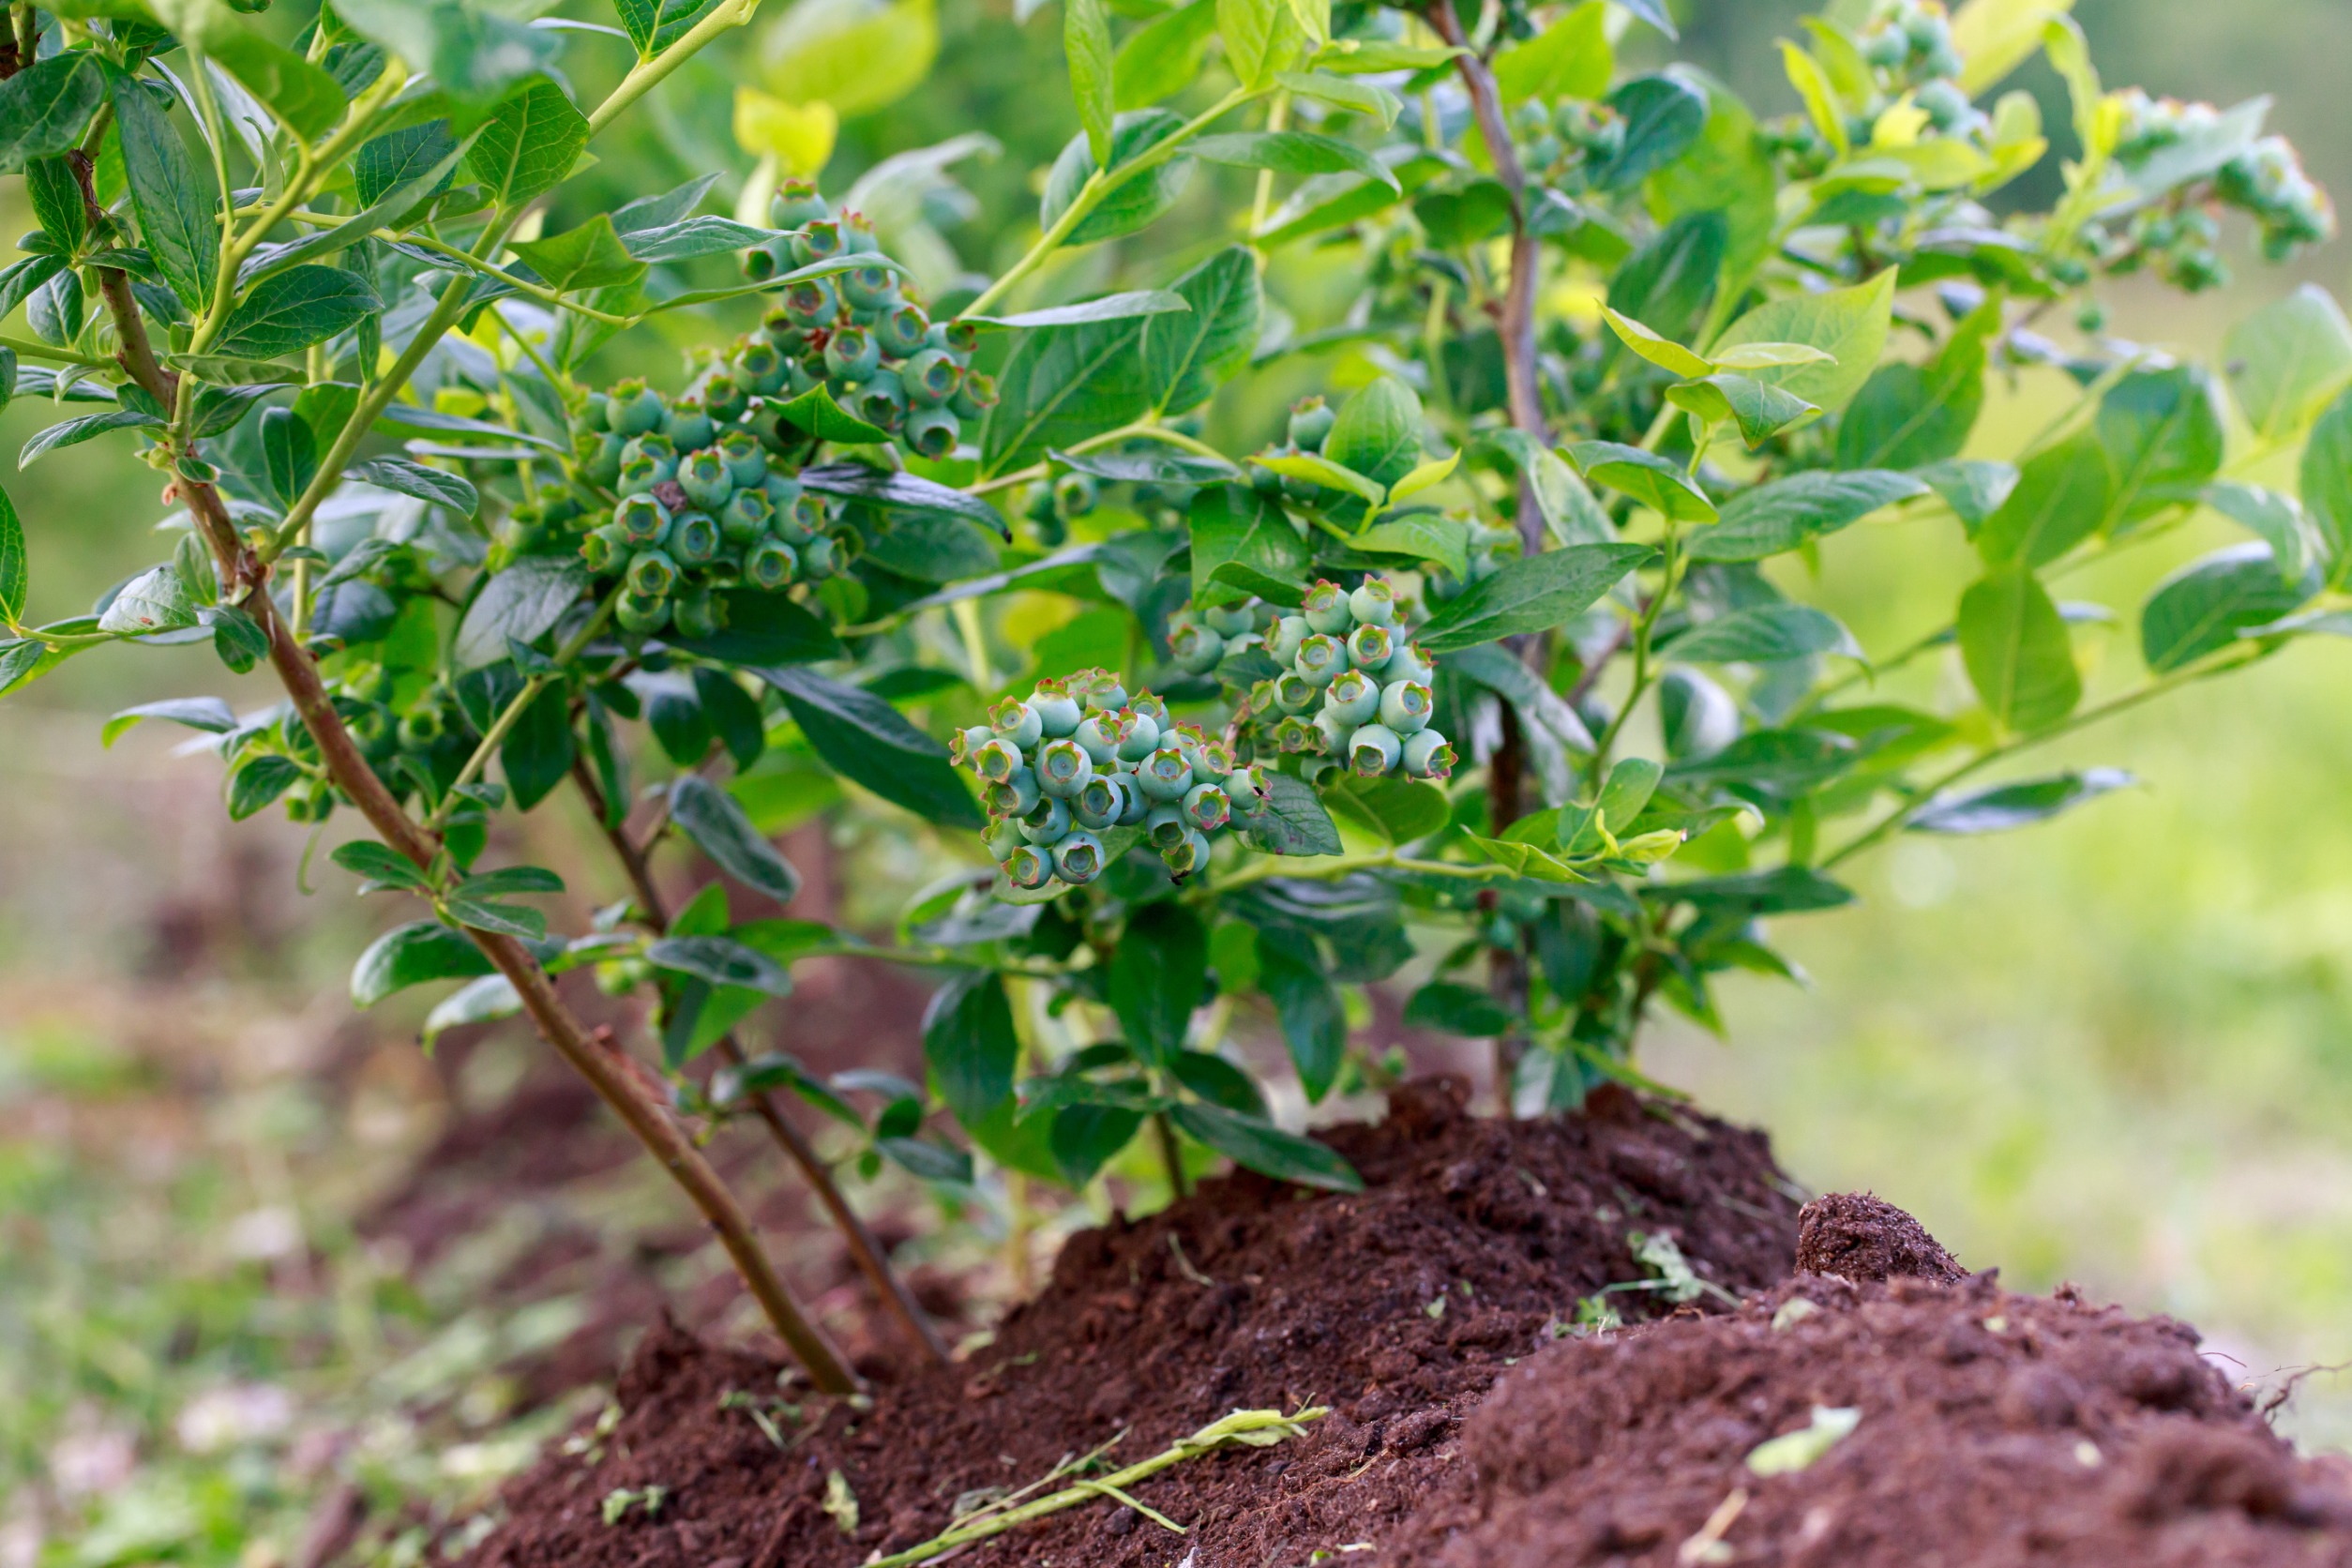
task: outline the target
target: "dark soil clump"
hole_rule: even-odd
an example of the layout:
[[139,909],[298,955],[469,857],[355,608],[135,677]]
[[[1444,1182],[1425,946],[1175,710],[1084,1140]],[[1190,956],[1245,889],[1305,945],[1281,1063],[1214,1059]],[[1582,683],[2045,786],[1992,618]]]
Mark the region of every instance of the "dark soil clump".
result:
[[[1386,1122],[1325,1133],[1367,1181],[1362,1196],[1313,1195],[1245,1173],[1218,1180],[1153,1218],[1081,1233],[1064,1246],[1048,1287],[961,1364],[876,1390],[869,1410],[817,1399],[761,1358],[709,1348],[669,1327],[647,1335],[620,1387],[618,1424],[560,1446],[505,1494],[508,1518],[472,1557],[482,1568],[841,1568],[927,1540],[989,1489],[1020,1488],[1124,1431],[1108,1465],[1134,1462],[1239,1408],[1331,1407],[1303,1439],[1189,1460],[1138,1486],[1135,1499],[1191,1529],[1184,1538],[1106,1499],[964,1552],[973,1568],[1284,1565],[1392,1534],[1455,1462],[1459,1424],[1509,1364],[1569,1330],[1581,1299],[1606,1296],[1629,1319],[1765,1289],[1789,1272],[1797,1212],[1761,1136],[1606,1089],[1578,1116],[1515,1123],[1470,1117],[1460,1085],[1433,1079],[1396,1093]],[[662,1488],[657,1510],[632,1503],[605,1523],[608,1498]],[[1690,1270],[1678,1289],[1659,1258],[1680,1255]]]
[[[1463,1429],[1456,1470],[1376,1560],[1390,1568],[1671,1568],[1717,1563],[1760,1568],[2293,1568],[2352,1564],[2352,1466],[2299,1460],[2178,1322],[2089,1306],[2070,1290],[2049,1299],[2003,1293],[1990,1274],[1939,1283],[1920,1263],[1950,1259],[1910,1218],[1872,1199],[1842,1199],[1807,1210],[1805,1257],[1907,1262],[1883,1282],[1803,1274],[1731,1316],[1667,1321],[1552,1348],[1506,1375]],[[1806,1468],[1768,1477],[1747,1463],[1760,1443],[1816,1425],[1821,1410],[1859,1412],[1859,1424]]]
[[1969,1275],[1912,1215],[1871,1195],[1834,1194],[1812,1201],[1801,1213],[1797,1259],[1798,1272],[1837,1276],[1854,1282],[1883,1282],[1899,1276],[1956,1284]]

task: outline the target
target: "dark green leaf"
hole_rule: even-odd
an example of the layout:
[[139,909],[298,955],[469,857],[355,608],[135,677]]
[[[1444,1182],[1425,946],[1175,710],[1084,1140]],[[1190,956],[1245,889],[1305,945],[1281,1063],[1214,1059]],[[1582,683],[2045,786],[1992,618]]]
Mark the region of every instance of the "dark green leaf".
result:
[[926,1063],[941,1095],[959,1121],[968,1125],[982,1121],[1011,1098],[1020,1048],[1002,977],[990,970],[957,972],[932,997],[922,1025]]
[[2284,583],[2269,545],[2254,541],[2216,551],[2171,574],[2151,594],[2141,613],[2142,654],[2150,671],[2163,674],[2234,643],[2241,630],[2266,626],[2293,612],[2316,590],[2317,582]]
[[107,95],[107,74],[98,54],[76,50],[32,63],[0,83],[0,173],[22,171],[35,158],[62,154],[77,146],[86,127]]
[[[1079,1104],[1062,1107],[1054,1110],[1048,1142],[1063,1183],[1074,1190],[1084,1187],[1102,1168],[1127,1147],[1145,1119],[1140,1111],[1117,1107]],[[1210,0],[1196,0],[1193,10],[1211,10]]]
[[[1066,245],[1083,246],[1119,237],[1145,227],[1171,207],[1193,171],[1190,159],[1180,154],[1123,181],[1067,234]],[[1040,227],[1051,229],[1074,203],[1084,185],[1099,167],[1083,131],[1066,144],[1049,171],[1041,202]],[[1164,109],[1147,109],[1117,114],[1110,139],[1113,169],[1133,161],[1181,129],[1184,121]]]
[[1593,605],[1608,589],[1653,554],[1649,546],[1630,544],[1586,544],[1513,561],[1444,605],[1412,638],[1435,656],[1509,637],[1560,626]]
[[230,820],[243,822],[275,801],[303,776],[300,767],[289,759],[271,753],[251,754],[234,768],[225,780],[224,797]]
[[1689,903],[1705,913],[1742,920],[1781,913],[1812,912],[1843,907],[1855,901],[1851,891],[1820,872],[1804,867],[1785,867],[1774,870],[1643,886],[1641,896],[1654,901]]
[[529,866],[516,866],[466,877],[451,890],[451,897],[477,899],[515,896],[560,894],[566,888],[559,874],[548,868]]
[[1702,624],[1666,645],[1666,656],[1685,663],[1767,663],[1823,654],[1837,654],[1860,659],[1862,652],[1849,631],[1835,618],[1814,607],[1790,603],[1755,605]]
[[1391,776],[1366,778],[1348,776],[1325,786],[1322,799],[1334,813],[1350,819],[1394,844],[1404,845],[1441,830],[1450,819],[1451,807],[1443,791],[1425,781]]
[[1231,804],[1232,821],[1259,849],[1268,853],[1308,856],[1339,854],[1343,848],[1335,827],[1313,789],[1290,774],[1272,773],[1266,777],[1266,794],[1261,798],[1247,791],[1236,792]]
[[516,809],[529,812],[568,776],[576,751],[570,722],[570,695],[561,682],[549,685],[529,703],[501,744],[498,760]]
[[674,44],[717,4],[719,0],[613,0],[623,25],[642,58],[651,59]]
[[986,821],[961,777],[950,767],[944,747],[909,724],[895,709],[870,694],[801,670],[762,667],[753,671],[776,690],[820,758],[837,773],[918,815],[944,825],[978,829]]
[[672,645],[720,662],[746,668],[776,667],[817,662],[843,656],[844,650],[828,626],[808,610],[784,595],[746,589],[727,592],[720,596],[728,611],[725,625],[708,638],[668,637]]
[[1220,485],[1202,490],[1195,499],[1189,515],[1193,603],[1198,609],[1240,602],[1255,596],[1277,603],[1296,604],[1301,600],[1310,559],[1308,547],[1287,514],[1248,489],[1236,485]]
[[345,93],[331,75],[308,60],[243,27],[214,28],[204,46],[209,56],[305,139],[315,141],[340,124],[349,106]]
[[362,144],[353,158],[354,190],[363,209],[374,210],[397,195],[403,205],[384,213],[378,222],[386,223],[407,217],[410,210],[445,189],[453,178],[461,149],[446,119],[436,119],[387,132]]
[[394,888],[415,891],[430,886],[422,871],[407,858],[381,842],[362,839],[338,846],[329,856],[337,866],[368,881]]
[[[777,240],[778,233],[714,215],[700,215],[657,227],[629,231],[624,237],[628,254],[646,263],[680,262],[713,255],[733,253]],[[862,252],[847,258],[854,264],[874,264],[877,253]],[[899,271],[898,263],[882,257],[880,264]]]
[[759,759],[765,747],[764,718],[759,702],[730,676],[718,671],[698,668],[691,673],[696,695],[716,738],[723,745],[739,770],[747,769]]
[[219,261],[220,194],[210,163],[192,159],[179,134],[153,97],[129,77],[121,78],[113,95],[126,177],[146,249],[174,295],[190,313],[202,312],[211,305]]
[[234,308],[210,348],[222,354],[267,359],[286,354],[347,330],[364,317],[383,309],[383,302],[368,280],[355,273],[324,265],[301,265],[271,276],[259,282]]
[[1708,114],[1706,95],[1673,76],[1654,75],[1638,78],[1615,89],[1606,103],[1625,124],[1622,142],[1588,170],[1588,178],[1596,188],[1606,190],[1627,188],[1681,157],[1697,139]]
[[645,275],[648,265],[624,246],[608,214],[598,213],[587,222],[552,237],[515,244],[511,248],[550,287],[561,293],[629,283]]
[[567,174],[589,139],[588,120],[556,83],[544,79],[531,83],[501,102],[466,155],[466,168],[482,183],[490,201],[508,207],[519,205],[552,188]]
[[1162,900],[1132,911],[1112,956],[1107,999],[1122,1025],[1129,1045],[1145,1063],[1166,1066],[1183,1047],[1192,1013],[1204,1000],[1208,962],[1206,934],[1198,917],[1183,903]]
[[345,476],[447,508],[463,518],[471,518],[478,511],[479,498],[475,486],[461,475],[424,465],[405,458],[389,456],[364,460],[344,470]]
[[28,557],[22,522],[12,500],[0,490],[0,625],[14,626],[23,613],[29,585]]
[[265,475],[271,491],[281,506],[289,506],[307,489],[317,470],[317,449],[311,427],[290,408],[273,408],[264,411],[260,425]]
[[1181,1086],[1202,1100],[1245,1116],[1265,1119],[1269,1113],[1262,1093],[1247,1073],[1221,1057],[1199,1050],[1179,1050],[1170,1063],[1170,1073]]
[[28,440],[20,454],[19,466],[21,470],[50,451],[74,445],[113,430],[127,428],[159,428],[163,422],[146,414],[128,408],[106,413],[85,415],[44,428]]
[[553,627],[590,584],[585,564],[574,557],[523,556],[491,578],[466,610],[451,651],[456,668],[461,671],[483,668],[505,658],[508,640],[530,644]]
[[213,626],[216,656],[234,673],[249,672],[269,650],[269,636],[249,613],[234,606],[212,606],[202,612],[202,618]]
[[702,852],[731,877],[783,904],[790,904],[800,889],[800,875],[766,837],[760,834],[739,804],[724,791],[693,774],[681,776],[671,788],[669,799],[671,818]]
[[2130,774],[2111,769],[2088,769],[1937,797],[1912,816],[1905,825],[1908,831],[1952,835],[1971,835],[2003,831],[2043,821],[2096,797],[2136,782]]
[[1336,987],[1326,973],[1312,937],[1277,927],[1259,929],[1257,936],[1258,985],[1274,1004],[1300,1082],[1310,1102],[1319,1102],[1336,1082],[1346,1057],[1347,1027],[1344,1005]]
[[888,432],[841,410],[825,384],[821,384],[777,406],[776,412],[789,422],[815,438],[847,444],[881,444],[889,441]]
[[489,958],[460,932],[429,919],[402,926],[381,937],[361,955],[352,974],[352,993],[354,1005],[363,1010],[411,986],[434,980],[480,976],[492,972]]
[[792,984],[788,971],[760,951],[730,938],[718,936],[686,936],[661,939],[647,945],[646,959],[656,967],[696,976],[715,986],[743,987],[776,996],[790,996]]
[[214,734],[227,733],[237,727],[234,713],[224,701],[214,696],[158,701],[128,708],[112,716],[101,729],[101,748],[110,747],[121,735],[143,720],[151,718],[166,720]]
[[1282,1130],[1267,1123],[1202,1102],[1175,1106],[1168,1113],[1182,1131],[1252,1170],[1304,1185],[1340,1192],[1362,1191],[1362,1180],[1345,1159],[1321,1143]]
[[972,1161],[968,1153],[932,1141],[911,1137],[878,1136],[873,1143],[876,1150],[920,1180],[970,1185],[973,1179]]
[[884,509],[936,513],[964,519],[1009,536],[1009,529],[1002,514],[982,499],[907,472],[871,468],[857,463],[836,463],[804,469],[798,477],[807,488],[822,492],[858,500]]
[[2063,719],[2080,701],[2082,687],[2066,626],[2043,586],[2029,572],[2013,568],[1995,573],[1969,587],[1962,596],[1957,622],[1963,661],[1977,693],[1998,723],[2016,731],[2030,732]]
[[1402,1019],[1408,1025],[1471,1038],[1498,1036],[1510,1031],[1515,1021],[1514,1015],[1484,991],[1459,983],[1434,981],[1421,987],[1408,1002]]
[[1707,523],[1716,520],[1718,510],[1681,463],[1664,456],[1620,443],[1590,440],[1571,446],[1569,456],[1587,480],[1623,492],[1659,515],[1679,520]]
[[1833,533],[1883,507],[1928,492],[1929,487],[1918,477],[1887,470],[1862,469],[1842,473],[1819,470],[1806,471],[1742,491],[1722,506],[1719,525],[1697,535],[1690,545],[1690,556],[1696,561],[1726,562],[1759,560],[1798,548],[1808,540]]
[[1325,460],[1368,477],[1384,490],[1396,484],[1421,462],[1423,412],[1419,398],[1401,379],[1383,374],[1357,390],[1342,405],[1320,451]]

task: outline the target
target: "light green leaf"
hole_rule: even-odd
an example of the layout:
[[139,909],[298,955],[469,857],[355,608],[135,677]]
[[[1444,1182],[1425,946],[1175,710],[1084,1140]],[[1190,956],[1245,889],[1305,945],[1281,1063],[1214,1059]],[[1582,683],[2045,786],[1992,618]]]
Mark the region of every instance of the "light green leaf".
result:
[[1380,486],[1395,486],[1421,463],[1423,410],[1417,394],[1399,378],[1383,374],[1357,390],[1343,403],[1322,446],[1322,455],[1333,462],[1367,477]]
[[641,58],[650,60],[674,44],[717,4],[719,0],[613,0],[622,23]]
[[1718,510],[1681,464],[1658,454],[1615,442],[1589,441],[1571,446],[1569,456],[1589,481],[1622,491],[1664,517],[1681,521],[1714,522]]
[[1069,305],[1046,308],[1007,316],[966,316],[958,319],[991,327],[1029,330],[1163,314],[1191,313],[1193,307],[1184,296],[1168,290],[1139,290],[1117,293]]
[[1414,633],[1412,640],[1435,656],[1509,637],[1560,626],[1590,608],[1614,584],[1649,559],[1654,552],[1646,545],[1612,543],[1574,546],[1512,561],[1445,605]]
[[224,701],[215,696],[167,700],[143,704],[118,712],[109,718],[100,731],[101,748],[109,748],[122,734],[147,718],[167,720],[209,733],[226,733],[237,727],[235,716]]
[[98,619],[98,629],[116,636],[132,637],[189,627],[199,624],[198,607],[171,565],[152,568],[122,587]]
[[78,445],[115,430],[129,428],[159,429],[163,422],[147,414],[136,410],[123,409],[79,417],[46,427],[28,439],[20,454],[20,471],[48,452]]
[[303,264],[262,279],[234,308],[209,348],[223,355],[268,359],[286,354],[331,338],[383,309],[383,302],[366,278],[342,268]]
[[1294,94],[1377,120],[1383,131],[1393,129],[1403,106],[1395,93],[1373,83],[1319,69],[1311,71],[1282,70],[1275,75],[1275,82]]
[[1295,174],[1355,173],[1379,181],[1402,193],[1396,175],[1362,148],[1328,136],[1301,131],[1286,130],[1202,136],[1189,144],[1190,153],[1207,162]]
[[460,128],[468,128],[503,99],[510,105],[509,89],[544,70],[559,51],[561,35],[529,26],[475,0],[339,0],[334,12],[354,30],[430,78],[462,110]]
[[1637,355],[1677,376],[1688,379],[1706,377],[1717,368],[1710,360],[1653,331],[1643,324],[1605,306],[1604,315],[1616,336]]
[[2306,283],[2287,297],[2259,309],[2229,334],[2223,354],[2239,405],[2256,434],[2266,442],[2284,443],[2301,431],[2329,400],[2352,381],[2352,326],[2332,296],[2315,284]]
[[[1180,153],[1130,178],[1110,191],[1071,230],[1064,243],[1075,248],[1111,239],[1140,230],[1169,210],[1188,181],[1193,168],[1192,160]],[[1051,229],[1077,200],[1089,178],[1100,168],[1083,133],[1071,139],[1049,170],[1040,204],[1040,227]],[[1110,138],[1112,170],[1133,161],[1182,129],[1184,122],[1168,110],[1153,108],[1120,113],[1114,118]]]
[[1784,388],[1732,372],[1724,372],[1666,388],[1666,400],[1710,425],[1736,424],[1745,444],[1752,448],[1782,431],[1810,420],[1821,411]]
[[517,1016],[521,1012],[521,1000],[506,977],[494,973],[476,978],[444,999],[429,1013],[422,1029],[422,1042],[429,1054],[442,1034],[453,1028],[492,1021]]
[[608,214],[598,213],[587,222],[552,237],[513,244],[511,248],[549,286],[562,293],[628,283],[644,276],[649,267],[624,245]]
[[1376,480],[1317,454],[1304,452],[1289,454],[1251,455],[1249,461],[1283,475],[1357,496],[1376,509],[1385,502],[1386,490]]
[[1870,281],[1848,288],[1789,296],[1765,303],[1733,323],[1709,352],[1714,356],[1743,344],[1763,342],[1798,344],[1817,349],[1831,356],[1828,360],[1795,366],[1765,367],[1755,372],[1756,379],[1777,385],[1832,414],[1842,410],[1870,376],[1886,349],[1896,270],[1890,267]]
[[2065,624],[2041,583],[2028,571],[2013,566],[1997,571],[1968,588],[1961,598],[1957,625],[1963,661],[1976,692],[1995,720],[2010,731],[2029,734],[2069,716],[2081,700],[2082,685]]
[[1204,59],[1206,43],[1216,28],[1215,0],[1193,0],[1156,18],[1130,36],[1114,55],[1114,104],[1119,111],[1149,107],[1181,91],[1199,76]]
[[1400,556],[1438,564],[1458,578],[1469,576],[1469,528],[1463,521],[1424,510],[1386,520],[1354,535],[1349,543],[1357,553]]
[[1614,52],[1606,30],[1606,8],[1600,0],[1589,0],[1559,16],[1537,37],[1504,47],[1496,53],[1492,67],[1496,89],[1506,106],[1535,98],[1548,105],[1560,98],[1597,99],[1607,92],[1615,67]]
[[1532,489],[1537,506],[1555,542],[1563,545],[1613,542],[1617,532],[1582,477],[1558,454],[1524,431],[1507,428],[1485,432],[1479,439],[1507,454]]
[[552,188],[567,174],[588,141],[588,121],[558,85],[543,79],[527,85],[499,105],[466,155],[466,168],[482,183],[490,201],[508,206],[520,204]]
[[2268,544],[2252,541],[2218,550],[2177,571],[2161,582],[2143,607],[2141,627],[2143,656],[2150,672],[2166,673],[2236,642],[2241,631],[2270,625],[2296,611],[2316,588],[2316,580],[2284,582]]
[[1688,663],[1768,663],[1823,654],[1837,654],[1859,659],[1863,654],[1849,631],[1832,615],[1810,606],[1783,603],[1753,606],[1702,624],[1666,645],[1666,657]]
[[1064,47],[1078,114],[1092,156],[1098,166],[1109,165],[1111,125],[1114,113],[1114,66],[1108,15],[1102,0],[1064,0]]
[[2093,535],[2110,513],[2115,488],[2109,457],[2095,435],[2087,430],[2027,461],[2009,498],[1983,524],[1977,536],[1978,551],[1989,566],[2019,565],[2030,569],[2055,561]]
[[309,61],[243,27],[219,28],[205,45],[207,54],[307,141],[316,141],[340,124],[350,104],[342,89],[328,73]]
[[1928,485],[1913,475],[1884,470],[1834,471],[1808,470],[1744,490],[1724,505],[1718,525],[1694,539],[1689,550],[1694,560],[1719,562],[1756,561],[1796,549],[1809,540],[1836,532],[1886,506],[1930,492]]

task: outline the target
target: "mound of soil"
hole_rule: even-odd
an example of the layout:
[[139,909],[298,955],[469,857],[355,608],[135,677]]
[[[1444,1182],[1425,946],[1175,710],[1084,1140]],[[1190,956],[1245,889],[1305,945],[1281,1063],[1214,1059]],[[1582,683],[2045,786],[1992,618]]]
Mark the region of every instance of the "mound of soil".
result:
[[1361,1196],[1314,1195],[1244,1173],[1213,1182],[1159,1214],[1079,1234],[1064,1245],[1048,1287],[962,1363],[876,1390],[869,1403],[820,1400],[769,1360],[709,1347],[667,1325],[647,1335],[620,1385],[618,1423],[562,1444],[505,1494],[505,1520],[471,1556],[479,1568],[841,1568],[930,1539],[971,1500],[1030,1484],[1124,1432],[1108,1462],[1131,1463],[1238,1408],[1331,1407],[1303,1439],[1192,1459],[1137,1486],[1136,1500],[1190,1527],[1183,1539],[1110,1500],[1074,1509],[965,1552],[961,1562],[1030,1568],[1304,1563],[1313,1553],[1387,1537],[1455,1469],[1456,1427],[1509,1364],[1566,1331],[1580,1300],[1630,1284],[1605,1298],[1629,1319],[1673,1309],[1669,1296],[1697,1296],[1691,1312],[1769,1287],[1789,1272],[1798,1210],[1762,1137],[1612,1089],[1594,1095],[1583,1114],[1533,1123],[1473,1119],[1460,1083],[1432,1079],[1397,1092],[1385,1121],[1325,1133],[1367,1181]]
[[[1378,1560],[1391,1568],[1681,1568],[1723,1562],[1767,1568],[2262,1568],[2352,1564],[2352,1465],[2299,1460],[2177,1322],[2090,1306],[2070,1290],[2046,1299],[2003,1292],[1991,1274],[1968,1278],[1911,1217],[1873,1199],[1832,1198],[1807,1208],[1799,1259],[1815,1269],[1726,1317],[1682,1319],[1551,1348],[1504,1377],[1460,1434],[1461,1463]],[[1860,1419],[1811,1463],[1789,1473],[1759,1474],[1748,1459],[1768,1439],[1844,1428],[1826,1410]]]

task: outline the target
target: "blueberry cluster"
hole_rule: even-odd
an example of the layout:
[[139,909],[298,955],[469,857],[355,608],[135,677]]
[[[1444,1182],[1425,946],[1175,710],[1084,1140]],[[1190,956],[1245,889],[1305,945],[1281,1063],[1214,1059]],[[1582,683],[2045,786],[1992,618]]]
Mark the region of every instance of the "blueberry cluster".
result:
[[[954,453],[964,421],[979,419],[997,400],[992,378],[971,369],[977,329],[968,323],[934,322],[891,267],[878,264],[790,283],[761,325],[763,339],[781,358],[781,374],[763,373],[738,389],[795,398],[823,384],[839,406],[868,424],[887,431],[925,459],[942,459]],[[790,233],[746,256],[746,270],[756,281],[849,256],[880,252],[870,226],[853,211],[836,215],[811,182],[786,181],[770,203],[771,226]]]
[[1146,691],[1129,695],[1110,671],[1092,669],[1063,680],[1041,679],[1029,699],[1007,698],[989,712],[990,723],[964,730],[951,741],[951,754],[984,780],[984,802],[994,822],[985,840],[1009,882],[1026,890],[1041,887],[1055,877],[1076,886],[1091,882],[1106,868],[1106,850],[1100,835],[1122,827],[1141,827],[1173,876],[1183,879],[1208,866],[1213,837],[1229,824],[1235,792],[1261,792],[1255,771],[1235,765],[1227,746],[1172,720],[1164,703]]
[[[718,590],[743,584],[773,592],[842,569],[848,537],[840,527],[837,501],[804,487],[793,465],[772,447],[784,441],[740,388],[770,378],[780,388],[780,356],[771,345],[746,345],[728,369],[715,369],[692,391],[671,402],[638,378],[616,382],[608,392],[591,395],[573,424],[578,475],[617,498],[609,511],[580,512],[562,523],[579,529],[578,550],[598,579],[621,578],[615,622],[624,632],[649,635],[673,626],[683,636],[710,636],[724,621]],[[550,527],[544,508],[537,526]]]
[[1550,187],[1568,183],[1572,169],[1584,164],[1606,162],[1621,152],[1627,132],[1626,122],[1609,105],[1565,98],[1553,108],[1532,99],[1519,105],[1511,120],[1514,147],[1528,176]]
[[1968,116],[1974,113],[1956,81],[1965,68],[1945,7],[1931,0],[1901,0],[1884,10],[1858,40],[1863,60],[1895,86],[1914,88],[1918,105],[1927,112],[1939,128],[1951,132],[1968,128]]
[[[1285,442],[1272,450],[1277,455],[1319,454],[1336,421],[1336,412],[1319,395],[1309,395],[1294,404],[1289,417]],[[1273,470],[1253,465],[1250,471],[1253,486],[1262,494],[1272,497],[1286,495],[1294,500],[1312,501],[1324,493],[1323,488],[1306,479],[1280,475]]]
[[[1394,590],[1381,579],[1368,577],[1352,592],[1320,580],[1309,591],[1299,612],[1281,616],[1262,634],[1266,652],[1283,671],[1252,689],[1251,711],[1274,718],[1269,738],[1277,752],[1339,759],[1351,773],[1367,778],[1400,772],[1413,778],[1443,779],[1449,776],[1456,758],[1445,736],[1432,727],[1434,665],[1427,656],[1403,639]],[[1222,640],[1214,622],[1206,619],[1181,623],[1169,641],[1180,662],[1198,658],[1211,639]]]

